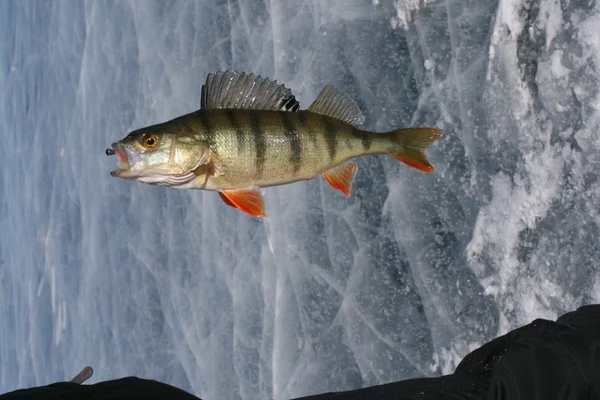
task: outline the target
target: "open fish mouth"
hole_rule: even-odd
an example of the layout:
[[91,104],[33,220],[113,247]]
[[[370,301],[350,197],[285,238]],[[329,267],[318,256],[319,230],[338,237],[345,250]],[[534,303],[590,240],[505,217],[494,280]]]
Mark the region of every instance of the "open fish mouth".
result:
[[110,173],[112,176],[117,177],[121,175],[125,171],[130,170],[130,167],[128,159],[125,148],[119,143],[112,143],[111,148],[107,148],[105,153],[109,156],[112,155],[117,155],[117,169]]
[[[185,186],[194,180],[200,175],[205,175],[210,173],[210,167],[207,163],[210,150],[206,149],[200,158],[190,170],[184,170],[178,165],[170,161],[165,163],[164,160],[154,164],[145,162],[138,154],[127,147],[121,142],[115,142],[110,147],[105,150],[107,156],[115,155],[117,159],[117,169],[110,172],[111,176],[125,179],[134,180],[148,184],[166,186],[177,188]],[[175,150],[175,157],[177,160],[177,153]]]

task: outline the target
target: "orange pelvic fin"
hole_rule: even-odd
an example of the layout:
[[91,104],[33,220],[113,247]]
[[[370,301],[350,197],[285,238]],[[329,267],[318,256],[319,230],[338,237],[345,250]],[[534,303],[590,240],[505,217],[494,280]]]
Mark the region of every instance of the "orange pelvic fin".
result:
[[345,194],[346,196],[350,196],[350,192],[352,184],[353,179],[357,170],[357,165],[353,162],[347,162],[324,172],[322,174],[326,181],[335,189],[339,190]]
[[228,205],[256,217],[262,217],[266,216],[265,212],[263,199],[261,193],[256,189],[243,189],[239,190],[228,190],[219,192],[221,199]]
[[435,128],[409,128],[407,129],[399,129],[392,132],[396,137],[396,140],[399,144],[398,148],[391,153],[392,157],[412,167],[425,172],[433,172],[434,168],[429,162],[424,153],[425,148],[442,136],[442,131]]

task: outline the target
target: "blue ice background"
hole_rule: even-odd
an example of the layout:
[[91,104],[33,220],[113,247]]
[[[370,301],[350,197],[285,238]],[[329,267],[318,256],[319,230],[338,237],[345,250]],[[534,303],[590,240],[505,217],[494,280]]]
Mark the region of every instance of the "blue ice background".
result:
[[[538,317],[554,318],[583,304],[600,302],[599,127],[600,8],[592,2],[514,0],[364,1],[359,0],[283,1],[158,1],[0,0],[0,196],[0,392],[72,378],[86,364],[96,369],[92,382],[133,375],[169,382],[206,399],[278,399],[451,372],[463,355],[481,343]],[[382,131],[401,126],[429,125],[443,128],[446,136],[427,152],[437,172],[425,175],[384,156],[361,158],[351,199],[336,192],[320,179],[265,190],[268,219],[260,222],[224,205],[215,193],[170,190],[111,178],[116,161],[103,155],[105,147],[131,130],[196,110],[206,73],[226,69],[244,70],[275,78],[292,88],[305,109],[326,83],[334,83],[356,99],[367,117],[367,128]]]

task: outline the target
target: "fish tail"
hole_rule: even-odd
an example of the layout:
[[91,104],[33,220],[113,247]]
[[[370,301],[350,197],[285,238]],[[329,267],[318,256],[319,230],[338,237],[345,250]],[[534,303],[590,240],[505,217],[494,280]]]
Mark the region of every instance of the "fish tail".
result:
[[395,130],[389,133],[393,136],[394,148],[389,154],[394,158],[412,167],[425,172],[433,172],[434,168],[430,163],[424,153],[425,149],[440,137],[442,136],[442,131],[435,128],[405,128]]

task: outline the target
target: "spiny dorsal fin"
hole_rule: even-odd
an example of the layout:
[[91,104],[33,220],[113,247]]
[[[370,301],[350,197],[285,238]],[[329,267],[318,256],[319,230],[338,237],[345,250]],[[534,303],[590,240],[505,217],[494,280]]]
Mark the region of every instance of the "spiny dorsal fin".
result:
[[364,121],[364,117],[358,106],[347,94],[330,84],[326,85],[317,98],[308,109],[309,111],[329,116],[353,125],[361,125]]
[[201,104],[201,109],[244,109],[290,111],[298,111],[299,103],[295,98],[290,89],[269,79],[243,73],[226,71],[208,75],[206,82],[202,87]]

